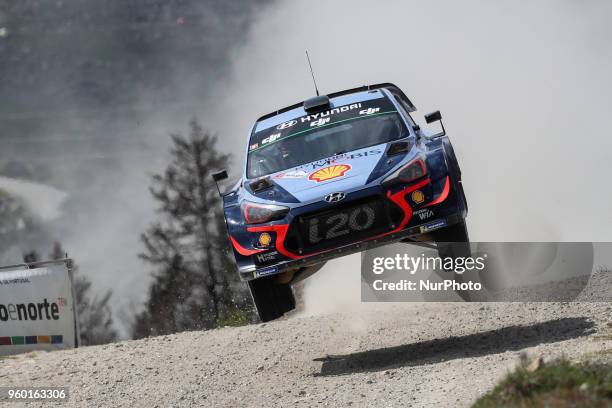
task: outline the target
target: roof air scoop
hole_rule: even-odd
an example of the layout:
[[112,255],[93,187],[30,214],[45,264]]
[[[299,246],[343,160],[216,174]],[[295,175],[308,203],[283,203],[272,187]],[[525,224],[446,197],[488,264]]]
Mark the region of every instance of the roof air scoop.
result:
[[319,95],[321,96],[316,96],[308,99],[303,102],[304,109],[308,114],[326,110],[330,108],[330,101],[327,95]]
[[270,188],[274,186],[271,182],[269,177],[265,177],[254,181],[249,184],[249,185],[254,193],[258,193],[259,192]]

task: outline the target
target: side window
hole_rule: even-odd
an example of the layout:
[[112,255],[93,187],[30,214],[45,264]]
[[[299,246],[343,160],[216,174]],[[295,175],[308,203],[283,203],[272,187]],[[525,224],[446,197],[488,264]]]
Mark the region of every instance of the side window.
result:
[[407,121],[409,126],[407,127],[409,128],[408,132],[411,134],[415,133],[414,132],[413,127],[415,123],[408,111],[408,108],[406,104],[400,99],[396,97],[396,101],[398,102],[399,109],[404,117]]

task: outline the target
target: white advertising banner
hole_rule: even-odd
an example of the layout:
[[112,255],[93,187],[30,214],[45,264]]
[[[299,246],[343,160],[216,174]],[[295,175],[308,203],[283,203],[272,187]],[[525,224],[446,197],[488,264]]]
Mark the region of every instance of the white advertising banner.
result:
[[73,298],[72,280],[66,262],[56,262],[29,269],[20,268],[0,270],[0,355],[16,354],[36,350],[50,350],[72,348],[76,346],[75,302]]

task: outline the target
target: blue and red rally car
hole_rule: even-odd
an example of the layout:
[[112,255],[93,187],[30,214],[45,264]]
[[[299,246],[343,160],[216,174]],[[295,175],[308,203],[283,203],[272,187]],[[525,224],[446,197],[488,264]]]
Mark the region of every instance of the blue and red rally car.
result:
[[[456,256],[469,252],[468,235],[465,222],[467,204],[462,186],[460,169],[451,144],[444,130],[434,135],[421,129],[411,116],[416,109],[407,96],[394,84],[383,83],[315,97],[258,118],[250,133],[246,149],[246,162],[240,182],[223,197],[227,229],[241,278],[247,281],[261,321],[275,320],[296,306],[291,285],[317,271],[327,260],[398,241],[436,244],[440,256]],[[442,119],[438,111],[425,116],[427,124]],[[228,176],[224,170],[214,175],[216,182]]]

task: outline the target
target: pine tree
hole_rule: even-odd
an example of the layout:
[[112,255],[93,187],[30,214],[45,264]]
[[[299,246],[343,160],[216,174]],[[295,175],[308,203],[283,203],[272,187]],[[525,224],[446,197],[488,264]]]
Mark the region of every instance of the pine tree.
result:
[[230,255],[226,233],[221,211],[221,202],[215,187],[211,182],[211,173],[227,166],[231,156],[219,153],[216,149],[217,138],[202,128],[197,121],[191,120],[189,135],[172,134],[171,160],[164,173],[153,176],[150,191],[158,206],[159,220],[151,225],[141,238],[146,250],[139,256],[155,268],[154,277],[144,311],[137,316],[133,325],[134,338],[171,333],[184,330],[212,328],[237,310],[247,309],[249,304],[244,285],[239,284]]
[[[100,299],[96,296],[92,297],[90,292],[92,285],[91,281],[86,277],[80,274],[73,259],[71,267],[73,274],[73,285],[76,298],[77,312],[80,330],[80,339],[81,345],[92,345],[109,343],[117,340],[117,333],[113,326],[112,313],[110,309],[109,302],[112,295],[112,291],[107,291]],[[60,243],[56,241],[48,258],[54,260],[64,259],[67,256]],[[24,262],[29,263],[40,261],[41,257],[37,251],[33,250],[24,254]]]
[[[91,281],[86,277],[79,273],[76,263],[72,260],[73,283],[76,300],[80,331],[80,337],[81,345],[92,345],[109,343],[117,340],[117,333],[113,326],[112,312],[109,305],[110,300],[112,296],[112,290],[106,291],[100,299],[98,296],[92,296],[90,292],[92,285]],[[50,259],[56,260],[65,258],[67,254],[63,249],[60,243],[55,241],[50,255]]]
[[23,258],[24,263],[34,263],[40,261],[40,256],[36,250],[31,250],[31,251],[24,253]]

